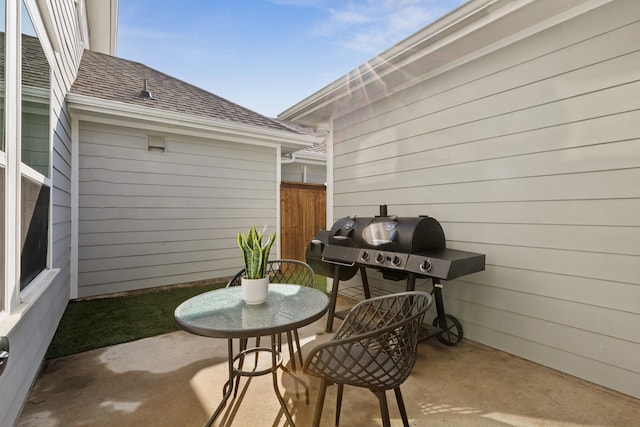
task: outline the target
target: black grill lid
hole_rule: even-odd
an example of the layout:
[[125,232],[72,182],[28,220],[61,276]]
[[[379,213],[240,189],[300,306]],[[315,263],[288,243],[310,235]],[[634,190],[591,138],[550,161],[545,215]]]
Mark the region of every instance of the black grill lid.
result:
[[335,222],[329,233],[329,244],[338,246],[368,249],[375,249],[400,253],[413,253],[445,248],[446,242],[443,230],[438,221],[428,216],[410,217],[379,216],[377,217],[350,217],[342,218]]

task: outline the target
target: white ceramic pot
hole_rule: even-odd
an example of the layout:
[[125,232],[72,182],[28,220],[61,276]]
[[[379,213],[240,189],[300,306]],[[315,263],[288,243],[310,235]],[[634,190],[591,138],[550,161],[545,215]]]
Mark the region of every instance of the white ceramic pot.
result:
[[242,297],[246,304],[255,305],[264,303],[267,298],[268,291],[269,277],[258,279],[251,279],[241,278],[241,291]]

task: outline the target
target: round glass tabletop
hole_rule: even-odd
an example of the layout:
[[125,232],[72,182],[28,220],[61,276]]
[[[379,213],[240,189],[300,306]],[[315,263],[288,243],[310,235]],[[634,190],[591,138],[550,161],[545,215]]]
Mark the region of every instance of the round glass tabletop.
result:
[[173,314],[179,327],[189,332],[209,337],[228,338],[241,338],[270,335],[298,328],[321,318],[328,308],[329,298],[322,292],[313,288],[290,284],[270,284],[267,299],[262,305],[248,305],[242,299],[240,285],[211,291],[193,297],[179,305]]

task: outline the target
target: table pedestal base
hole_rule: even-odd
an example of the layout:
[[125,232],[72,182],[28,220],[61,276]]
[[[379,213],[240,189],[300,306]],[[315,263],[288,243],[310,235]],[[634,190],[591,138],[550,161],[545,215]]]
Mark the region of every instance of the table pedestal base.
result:
[[[220,415],[226,406],[229,399],[232,395],[236,398],[239,387],[239,377],[252,377],[265,375],[271,373],[273,382],[273,387],[283,412],[291,427],[296,427],[285,401],[279,389],[277,373],[279,368],[290,375],[296,382],[300,382],[304,386],[307,393],[307,405],[309,402],[307,385],[299,378],[282,364],[282,355],[280,351],[280,345],[276,335],[271,335],[271,347],[255,347],[247,349],[242,349],[239,353],[234,355],[233,348],[233,339],[227,339],[228,343],[228,379],[223,388],[223,398],[206,425],[208,427],[212,426],[215,421]],[[271,366],[267,368],[256,370],[258,354],[263,352],[267,352],[271,354]],[[242,368],[243,359],[248,355],[255,353],[256,365],[253,370],[246,370]],[[238,369],[235,366],[235,361],[240,361]],[[241,399],[237,404],[241,404]]]

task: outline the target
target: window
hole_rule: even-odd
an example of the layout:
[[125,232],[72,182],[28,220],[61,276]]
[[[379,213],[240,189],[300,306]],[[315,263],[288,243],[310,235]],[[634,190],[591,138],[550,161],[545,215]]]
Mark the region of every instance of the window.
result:
[[47,267],[47,258],[49,243],[50,177],[50,119],[49,115],[50,83],[50,69],[44,52],[23,2],[22,1],[21,68],[21,185],[21,216],[20,290],[24,289],[37,275]]
[[28,177],[22,176],[21,181],[21,203],[22,207],[21,220],[21,240],[22,244],[21,259],[20,289],[23,289],[47,266],[50,188]]
[[[17,300],[18,292],[28,286],[38,274],[48,267],[51,199],[51,177],[50,70],[48,61],[23,0],[0,0],[0,214],[3,220],[0,229],[0,312],[9,309],[12,302]],[[19,17],[22,34],[13,33],[18,26],[18,21],[7,21],[7,17]]]
[[45,177],[49,177],[49,97],[50,87],[49,78],[50,74],[49,67],[45,54],[26,13],[23,6],[23,19],[21,43],[22,47],[22,61],[21,88],[22,108],[21,161]]

